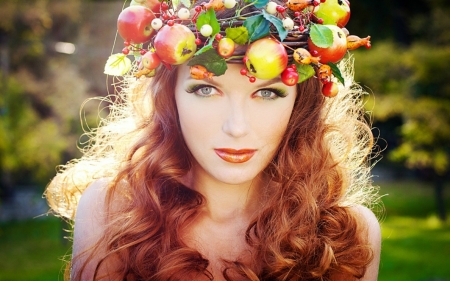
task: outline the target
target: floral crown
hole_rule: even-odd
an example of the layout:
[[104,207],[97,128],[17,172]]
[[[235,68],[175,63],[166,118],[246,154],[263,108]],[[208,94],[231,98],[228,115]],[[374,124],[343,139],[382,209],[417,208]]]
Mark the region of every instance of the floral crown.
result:
[[[190,67],[191,76],[196,79],[209,79],[224,74],[227,68],[227,63],[244,63],[241,74],[247,76],[251,83],[259,79],[272,79],[280,76],[282,82],[290,86],[300,83],[315,75],[323,84],[322,93],[326,96],[335,96],[338,91],[337,83],[344,83],[342,76],[336,64],[344,57],[348,50],[353,50],[361,46],[370,47],[370,36],[363,38],[349,34],[345,27],[350,17],[350,3],[346,0],[285,0],[280,3],[268,0],[212,0],[202,3],[193,3],[189,0],[132,0],[130,6],[122,10],[117,21],[118,33],[125,41],[122,53],[110,55],[105,67],[105,74],[119,76],[130,73],[138,78],[154,76],[158,66],[162,64],[167,68],[187,62]],[[128,56],[133,57],[139,67],[133,69],[131,60]]]

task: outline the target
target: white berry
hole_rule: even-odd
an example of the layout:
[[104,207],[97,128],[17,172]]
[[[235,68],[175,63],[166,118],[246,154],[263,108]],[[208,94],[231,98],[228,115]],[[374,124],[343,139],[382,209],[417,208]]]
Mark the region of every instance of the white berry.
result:
[[154,30],[158,30],[162,27],[163,23],[161,19],[157,18],[156,18],[152,20],[151,25]]
[[190,17],[190,13],[188,9],[186,8],[181,8],[178,12],[177,14],[179,19],[184,20],[188,19]]
[[276,14],[277,12],[276,7],[277,9],[278,4],[274,2],[270,1],[267,5],[266,7],[266,11],[270,14]]
[[200,32],[204,37],[207,37],[211,35],[213,30],[212,31],[212,27],[208,24],[205,24],[201,27]]
[[292,30],[294,27],[294,21],[290,18],[285,18],[282,20],[283,26],[286,30]]
[[223,0],[224,6],[229,9],[235,8],[233,7],[236,5],[237,1],[235,0]]

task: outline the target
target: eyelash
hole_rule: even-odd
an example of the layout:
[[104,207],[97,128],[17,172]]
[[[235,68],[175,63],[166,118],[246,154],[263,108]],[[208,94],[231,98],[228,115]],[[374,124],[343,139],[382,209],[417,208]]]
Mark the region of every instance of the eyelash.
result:
[[[272,88],[263,88],[265,89],[260,89],[252,95],[258,98],[261,98],[265,100],[274,100],[278,98],[283,98],[287,96],[287,93],[284,91],[280,89]],[[263,91],[268,91],[276,95],[275,97],[271,97],[255,96],[259,93]]]
[[[274,88],[262,88],[264,89],[260,89],[253,94],[252,93],[252,97],[256,98],[260,98],[266,100],[274,100],[278,98],[283,98],[287,96],[286,92],[280,89]],[[215,88],[209,85],[201,84],[197,85],[195,85],[189,86],[186,90],[187,93],[193,93],[198,96],[201,97],[210,97],[214,95],[210,94],[206,94],[206,95],[199,92],[201,89],[208,88],[212,88],[211,93],[215,90],[217,91]],[[262,95],[258,96],[257,95],[257,94],[262,92],[263,91],[268,91],[276,95],[273,97],[263,97]]]
[[209,85],[199,84],[200,85],[195,85],[189,86],[186,90],[187,93],[193,93],[198,96],[201,97],[209,97],[213,96],[212,94],[208,94],[206,95],[199,92],[202,89],[206,88],[210,88],[212,89],[211,93],[212,92],[217,89]]

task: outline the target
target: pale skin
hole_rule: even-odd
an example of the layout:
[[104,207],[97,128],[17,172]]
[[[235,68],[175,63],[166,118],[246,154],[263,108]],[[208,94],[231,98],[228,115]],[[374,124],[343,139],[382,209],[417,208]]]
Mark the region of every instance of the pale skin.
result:
[[[201,193],[206,198],[206,203],[192,223],[185,227],[182,237],[187,245],[197,250],[210,261],[209,269],[215,280],[224,280],[221,272],[223,268],[222,259],[252,261],[251,247],[244,241],[244,235],[249,223],[258,212],[264,199],[262,190],[266,187],[267,181],[260,174],[273,156],[286,128],[294,103],[296,94],[295,87],[289,87],[277,80],[258,80],[254,83],[249,83],[247,78],[239,74],[240,65],[230,65],[226,74],[210,80],[194,80],[190,78],[188,66],[180,66],[175,94],[183,137],[195,160],[194,166],[185,179],[185,184]],[[80,201],[75,221],[74,244],[74,255],[83,251],[100,239],[103,232],[103,215],[105,211],[104,201],[106,181],[99,181],[92,184],[84,193]],[[361,281],[377,281],[381,240],[380,229],[377,219],[368,208],[357,206],[352,209],[359,214],[360,222],[367,230],[368,240],[372,246],[374,257]],[[215,150],[220,148],[241,149],[251,149],[255,151],[252,157],[243,163],[231,163],[219,157]],[[93,263],[84,275],[84,280],[90,280],[93,273]],[[286,96],[281,98],[276,93]],[[258,264],[252,265],[257,270]]]

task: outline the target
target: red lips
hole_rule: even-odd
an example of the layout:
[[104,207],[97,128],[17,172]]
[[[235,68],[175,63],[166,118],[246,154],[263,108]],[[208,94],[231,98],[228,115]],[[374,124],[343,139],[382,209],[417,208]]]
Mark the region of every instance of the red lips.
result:
[[239,150],[228,148],[220,148],[218,149],[214,149],[217,155],[222,159],[230,163],[242,163],[246,162],[251,159],[257,150],[253,149],[239,149]]

